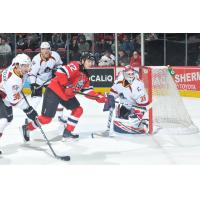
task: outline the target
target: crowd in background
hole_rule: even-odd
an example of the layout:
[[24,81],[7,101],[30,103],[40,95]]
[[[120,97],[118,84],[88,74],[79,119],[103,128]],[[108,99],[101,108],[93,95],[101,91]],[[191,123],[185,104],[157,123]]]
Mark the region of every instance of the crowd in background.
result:
[[[40,50],[40,45],[42,41],[46,41],[50,43],[52,50],[57,51],[65,64],[72,60],[79,60],[82,52],[90,52],[94,53],[96,60],[96,66],[116,66],[114,65],[122,66],[130,64],[130,65],[137,66],[141,65],[141,34],[137,33],[117,33],[117,48],[115,41],[115,34],[113,33],[60,33],[18,33],[14,34],[10,33],[11,34],[0,34],[0,67],[8,66],[15,55],[22,52],[28,54],[32,59]],[[164,44],[164,34],[146,33],[145,35],[145,65],[162,65],[166,64],[173,65],[186,65],[185,58],[185,47],[186,45],[185,34],[167,34],[166,44]],[[187,45],[188,50],[187,59],[187,64],[192,65],[200,65],[200,34],[188,34]],[[118,53],[118,63],[116,63],[116,48]]]
[[[114,34],[107,34],[99,33],[101,34],[85,33],[76,34],[48,33],[44,34],[32,33],[17,33],[14,41],[9,40],[9,36],[12,34],[2,34],[2,38],[0,35],[0,54],[3,56],[0,59],[0,66],[3,66],[7,64],[6,59],[8,59],[8,55],[12,56],[16,53],[17,54],[22,52],[28,54],[32,59],[40,50],[40,45],[41,41],[46,41],[50,43],[52,50],[56,51],[60,54],[64,64],[72,60],[80,60],[81,52],[93,52],[95,56],[96,60],[96,66],[112,66],[116,65],[115,60],[115,45]],[[118,65],[121,66],[129,64],[134,62],[133,55],[138,54],[138,58],[136,59],[141,59],[139,54],[140,50],[140,34],[118,34]],[[10,47],[13,46],[13,48]]]

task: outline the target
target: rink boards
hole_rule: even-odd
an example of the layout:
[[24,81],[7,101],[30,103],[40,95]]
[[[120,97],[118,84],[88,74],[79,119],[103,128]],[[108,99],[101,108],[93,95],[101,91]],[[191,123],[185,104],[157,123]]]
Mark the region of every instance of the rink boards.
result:
[[[180,93],[181,96],[191,97],[195,97],[200,98],[200,67],[198,66],[174,66],[176,67],[171,67],[172,69],[172,76]],[[90,78],[91,85],[93,85],[95,90],[96,91],[104,94],[105,93],[109,92],[110,88],[119,72],[122,71],[123,67],[119,67],[113,66],[111,67],[96,67],[92,69],[89,70]],[[24,85],[24,89],[23,89],[26,94],[30,94],[30,85],[28,80],[27,80]]]

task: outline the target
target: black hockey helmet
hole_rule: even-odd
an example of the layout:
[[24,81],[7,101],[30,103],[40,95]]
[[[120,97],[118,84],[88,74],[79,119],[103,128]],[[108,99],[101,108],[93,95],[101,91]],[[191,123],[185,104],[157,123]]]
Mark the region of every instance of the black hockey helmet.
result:
[[80,61],[82,62],[83,59],[85,62],[86,59],[91,60],[95,62],[95,58],[94,54],[93,54],[89,52],[83,52],[81,56]]

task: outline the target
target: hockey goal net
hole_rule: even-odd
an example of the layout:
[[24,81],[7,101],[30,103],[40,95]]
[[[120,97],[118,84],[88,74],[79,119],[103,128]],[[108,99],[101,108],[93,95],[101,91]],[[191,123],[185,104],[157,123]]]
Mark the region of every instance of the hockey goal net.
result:
[[148,116],[149,114],[149,130],[150,134],[154,133],[158,131],[161,132],[177,134],[189,134],[196,133],[199,131],[192,121],[188,113],[180,96],[175,83],[168,71],[168,68],[164,66],[160,66],[156,67],[154,66],[152,67],[143,67],[141,77],[144,82],[147,93],[148,93],[150,105],[153,105],[149,109]]

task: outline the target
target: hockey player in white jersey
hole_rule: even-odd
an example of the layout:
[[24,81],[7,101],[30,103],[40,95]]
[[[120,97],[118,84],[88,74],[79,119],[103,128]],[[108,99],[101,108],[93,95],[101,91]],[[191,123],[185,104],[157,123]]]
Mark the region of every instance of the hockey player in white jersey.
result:
[[146,131],[146,127],[142,126],[147,123],[141,123],[143,119],[144,112],[140,108],[144,108],[148,103],[148,98],[144,85],[144,83],[138,78],[138,74],[128,65],[129,66],[125,66],[125,68],[122,73],[123,77],[120,75],[111,88],[108,97],[109,101],[105,104],[104,109],[104,111],[107,111],[115,108],[115,101],[118,97],[119,101],[119,105],[116,109],[116,117],[114,121],[113,122],[115,131],[123,133],[145,133]]
[[[60,56],[57,52],[51,50],[50,44],[47,42],[42,42],[40,48],[41,48],[41,52],[36,55],[32,60],[32,66],[30,74],[29,72],[31,87],[31,102],[34,108],[36,109],[42,98],[42,90],[44,86],[46,88],[50,81],[53,77],[55,72],[63,63]],[[60,104],[58,109],[62,111],[64,109],[63,108]],[[59,114],[62,115],[62,112]]]
[[22,94],[21,93],[23,87],[24,81],[28,72],[30,71],[31,61],[29,57],[27,55],[23,54],[18,54],[13,60],[12,65],[7,68],[0,74],[0,138],[3,134],[3,131],[8,124],[13,120],[13,111],[12,106],[16,106],[23,110],[26,114],[29,119],[34,120],[37,115],[37,113],[31,106],[29,107],[23,98]]

